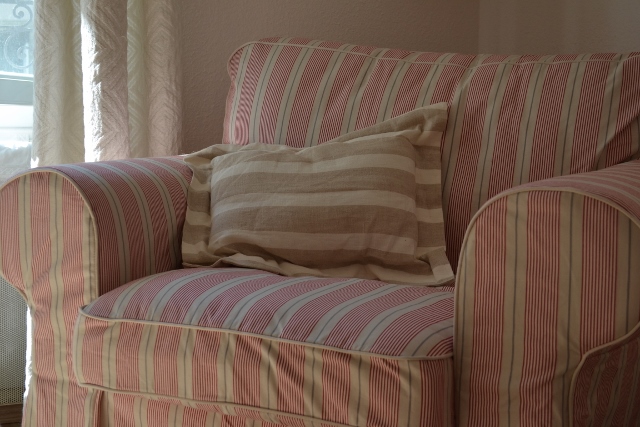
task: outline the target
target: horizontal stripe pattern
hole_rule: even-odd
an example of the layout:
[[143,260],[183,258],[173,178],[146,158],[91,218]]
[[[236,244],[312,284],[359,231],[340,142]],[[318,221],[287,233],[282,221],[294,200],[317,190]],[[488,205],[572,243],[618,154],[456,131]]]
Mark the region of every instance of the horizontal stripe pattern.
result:
[[469,55],[417,52],[333,43],[304,39],[272,38],[246,44],[233,53],[228,66],[232,84],[227,100],[224,143],[246,144],[250,141],[299,147],[322,144],[342,134],[367,127],[423,106],[440,102],[449,103],[450,118],[442,144],[442,162],[443,204],[449,262],[456,268],[464,234],[472,217],[488,199],[514,186],[552,177],[600,169],[639,157],[640,139],[640,54],[534,55]]
[[640,267],[637,262],[640,255],[640,161],[633,161],[602,170],[541,181],[510,190],[489,201],[472,222],[466,237],[456,284],[455,356],[456,386],[460,426],[477,425],[479,419],[487,425],[611,426],[630,425],[628,420],[636,420],[640,399],[638,391],[640,356],[638,350],[640,343]]
[[[132,282],[104,295],[83,309],[81,315],[117,323],[138,321],[143,323],[176,325],[184,328],[217,329],[228,333],[257,335],[270,339],[292,341],[349,352],[372,353],[382,356],[422,359],[447,356],[452,350],[441,342],[451,342],[453,299],[449,288],[420,287],[388,284],[382,282],[358,279],[327,279],[311,277],[289,278],[259,270],[235,268],[223,269],[193,268],[163,273]],[[409,334],[398,334],[393,331],[414,331]]]
[[327,144],[301,149],[283,145],[261,144],[237,145],[219,144],[185,157],[195,172],[189,190],[188,207],[183,235],[182,255],[185,266],[234,266],[257,268],[288,276],[351,277],[380,280],[391,283],[437,286],[453,281],[453,272],[446,258],[440,179],[440,142],[446,123],[446,105],[442,103],[416,110],[370,127],[344,135]]
[[136,278],[178,267],[180,263],[180,235],[186,207],[186,191],[191,172],[180,158],[163,158],[74,165],[34,169],[13,179],[0,189],[0,274],[18,289],[28,303],[32,317],[30,375],[24,411],[24,424],[31,426],[85,426],[94,423],[91,413],[98,395],[78,385],[71,364],[71,351],[74,322],[80,307],[87,305],[101,294]]
[[[288,278],[258,270],[194,268],[163,273],[135,281],[104,295],[83,309],[77,321],[74,343],[74,363],[80,382],[89,387],[153,399],[174,398],[187,406],[283,425],[295,425],[305,417],[314,422],[326,421],[340,425],[429,426],[451,425],[453,298],[452,289],[394,285],[357,279]],[[312,393],[319,398],[307,398]]]

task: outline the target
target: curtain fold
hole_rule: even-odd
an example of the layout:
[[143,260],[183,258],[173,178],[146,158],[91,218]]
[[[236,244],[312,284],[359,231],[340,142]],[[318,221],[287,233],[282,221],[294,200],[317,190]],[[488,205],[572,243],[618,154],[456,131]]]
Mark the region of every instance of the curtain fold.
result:
[[178,154],[181,146],[181,72],[180,68],[178,0],[37,0],[35,21],[34,124],[33,158],[36,165],[46,165],[87,161],[102,161],[132,157],[165,156]]

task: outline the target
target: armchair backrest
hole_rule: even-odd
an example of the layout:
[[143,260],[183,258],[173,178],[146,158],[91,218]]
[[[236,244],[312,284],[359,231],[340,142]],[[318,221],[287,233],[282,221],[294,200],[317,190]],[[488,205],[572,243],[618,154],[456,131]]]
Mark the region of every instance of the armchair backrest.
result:
[[416,52],[296,38],[272,38],[243,45],[230,57],[228,69],[232,84],[227,98],[224,143],[245,144],[251,142],[283,144],[299,147],[321,144],[349,131],[360,129],[419,107],[443,101],[450,104],[448,128],[442,144],[443,198],[449,258],[455,269],[465,230],[474,214],[487,199],[514,186],[555,176],[594,170],[638,158],[640,149],[640,54],[530,55],[509,56]]

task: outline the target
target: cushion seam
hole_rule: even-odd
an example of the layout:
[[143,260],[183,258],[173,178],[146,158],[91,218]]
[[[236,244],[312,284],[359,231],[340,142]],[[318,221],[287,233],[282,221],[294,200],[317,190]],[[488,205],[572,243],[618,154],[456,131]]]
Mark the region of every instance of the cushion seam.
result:
[[79,315],[88,318],[109,323],[131,323],[155,326],[163,326],[214,332],[226,333],[231,335],[246,336],[302,346],[334,351],[341,353],[385,359],[394,360],[417,361],[431,361],[449,359],[453,358],[453,350],[444,355],[436,356],[415,357],[407,356],[396,356],[374,353],[358,350],[352,350],[339,348],[321,344],[311,343],[298,341],[254,333],[226,329],[195,325],[178,324],[138,319],[119,319],[102,317],[90,314],[84,311],[84,306],[80,311]]
[[196,404],[215,405],[238,409],[243,409],[266,413],[277,416],[283,416],[295,418],[306,421],[320,423],[337,427],[357,427],[350,424],[345,424],[326,420],[319,418],[270,409],[259,407],[226,402],[197,400],[195,399],[144,392],[139,392],[112,388],[96,385],[91,383],[79,382],[81,386],[107,392],[114,393],[141,396],[147,398],[158,398],[172,400],[178,400]]
[[[373,59],[398,61],[413,64],[426,64],[440,66],[451,66],[465,69],[469,68],[461,64],[449,63],[443,63],[427,61],[413,61],[400,58],[380,57],[366,53],[349,51],[349,50],[307,45],[296,44],[281,42],[273,42],[253,41],[245,44],[239,47],[231,56],[232,57],[243,49],[249,46],[259,44],[265,44],[273,46],[287,46],[304,48],[322,50],[368,57]],[[405,51],[411,53],[430,53],[432,52],[410,51]],[[360,45],[346,44],[350,46],[358,46]]]

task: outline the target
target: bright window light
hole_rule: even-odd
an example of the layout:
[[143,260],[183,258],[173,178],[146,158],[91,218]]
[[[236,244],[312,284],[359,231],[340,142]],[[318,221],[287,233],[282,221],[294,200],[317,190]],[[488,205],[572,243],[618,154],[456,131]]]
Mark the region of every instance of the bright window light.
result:
[[0,184],[12,175],[31,167],[31,153],[33,117],[33,1],[25,0],[18,1],[0,0]]
[[4,181],[14,174],[31,167],[31,153],[33,110],[33,106],[11,105],[0,105],[0,182]]

